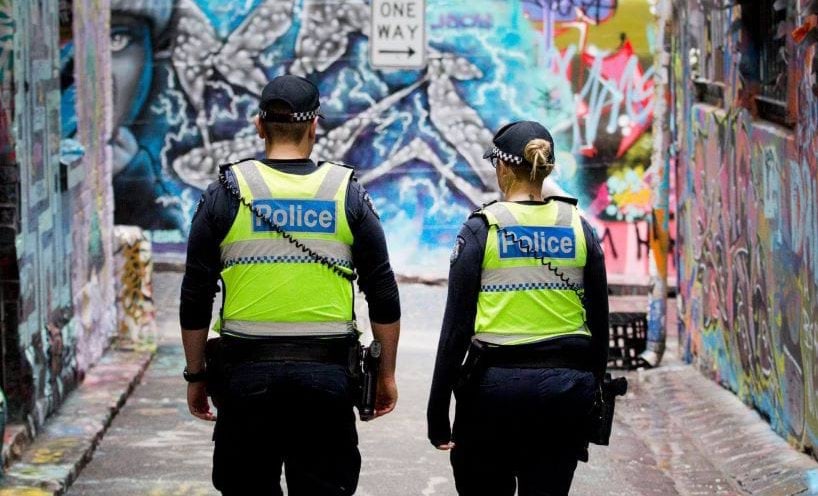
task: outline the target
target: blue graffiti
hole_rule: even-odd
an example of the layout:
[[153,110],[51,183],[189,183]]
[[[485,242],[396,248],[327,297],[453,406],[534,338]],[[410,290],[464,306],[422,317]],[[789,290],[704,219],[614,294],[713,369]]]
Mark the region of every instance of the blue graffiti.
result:
[[[594,63],[578,94],[563,71],[554,71],[552,65],[566,68],[581,55],[575,48],[547,56],[538,50],[543,34],[538,24],[545,5],[554,22],[610,19],[616,9],[615,1],[514,1],[476,0],[471,2],[427,1],[428,66],[420,70],[379,70],[368,65],[369,4],[362,0],[331,4],[309,0],[168,0],[156,3],[155,13],[143,2],[116,2],[111,31],[122,51],[113,54],[135,69],[131,79],[119,74],[115,86],[114,186],[116,199],[116,222],[139,225],[152,231],[154,243],[181,250],[199,194],[215,178],[217,164],[262,153],[251,123],[263,83],[279,74],[296,73],[314,81],[321,91],[324,119],[320,125],[315,159],[344,161],[356,166],[358,177],[370,191],[390,239],[401,241],[396,265],[400,269],[428,266],[430,257],[442,262],[432,271],[445,270],[445,259],[460,224],[474,208],[498,195],[492,168],[480,158],[494,131],[511,120],[538,120],[554,131],[558,153],[571,154],[600,140],[598,133],[615,145],[622,139],[619,118],[624,114],[642,125],[650,114],[633,60],[617,84],[612,84]],[[559,177],[559,186],[586,206],[593,200],[595,175]],[[589,100],[587,121],[577,122],[577,98]],[[176,23],[166,23],[170,7],[180,14]],[[69,88],[63,98],[71,100]]]

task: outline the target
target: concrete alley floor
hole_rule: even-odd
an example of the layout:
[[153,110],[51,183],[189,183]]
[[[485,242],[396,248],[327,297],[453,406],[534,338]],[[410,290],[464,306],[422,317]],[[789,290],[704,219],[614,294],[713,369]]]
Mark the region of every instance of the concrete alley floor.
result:
[[[617,415],[610,447],[592,446],[590,464],[579,464],[571,494],[579,495],[643,496],[654,495],[717,495],[750,494],[769,495],[818,494],[818,465],[809,457],[791,449],[753,410],[676,358],[670,338],[671,351],[660,369],[628,373],[631,392],[617,403]],[[67,493],[71,495],[217,495],[210,483],[212,425],[188,415],[181,372],[184,365],[177,322],[180,273],[158,273],[155,278],[155,300],[159,309],[160,343],[158,353],[137,388],[112,423],[92,458]],[[358,496],[456,495],[447,454],[435,450],[426,439],[425,409],[446,292],[445,286],[401,285],[403,316],[398,369],[399,403],[394,413],[368,424],[359,423],[360,445],[363,461]],[[642,300],[625,299],[613,305],[638,306]]]

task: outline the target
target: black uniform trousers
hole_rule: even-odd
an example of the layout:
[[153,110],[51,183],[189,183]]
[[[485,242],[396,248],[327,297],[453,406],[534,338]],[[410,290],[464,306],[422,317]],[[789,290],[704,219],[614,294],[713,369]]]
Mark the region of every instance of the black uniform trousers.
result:
[[353,409],[353,383],[344,366],[310,362],[287,362],[277,361],[233,364],[229,373],[225,396],[219,409],[214,434],[213,485],[225,495],[283,495],[280,485],[281,469],[283,464],[289,496],[322,495],[330,496],[353,495],[357,487],[361,461]]
[[520,496],[567,495],[578,460],[585,448],[583,425],[592,406],[596,382],[592,372],[560,368],[545,369],[489,367],[477,378],[456,392],[457,403],[453,432],[455,447],[450,454],[457,491],[462,496],[513,496],[518,485]]

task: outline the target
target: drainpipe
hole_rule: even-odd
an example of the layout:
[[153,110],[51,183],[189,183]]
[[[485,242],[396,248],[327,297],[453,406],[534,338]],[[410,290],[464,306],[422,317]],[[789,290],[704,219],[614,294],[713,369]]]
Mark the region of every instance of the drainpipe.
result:
[[646,366],[654,367],[659,365],[664,354],[666,342],[666,328],[669,250],[670,244],[669,228],[670,162],[672,152],[668,153],[669,141],[668,121],[671,117],[668,111],[668,89],[670,56],[665,46],[665,33],[672,9],[671,0],[655,0],[656,33],[654,47],[654,64],[657,69],[654,75],[654,105],[652,130],[653,142],[651,161],[651,168],[653,172],[651,176],[651,212],[649,230],[649,278],[650,292],[648,300],[646,350],[640,355]]

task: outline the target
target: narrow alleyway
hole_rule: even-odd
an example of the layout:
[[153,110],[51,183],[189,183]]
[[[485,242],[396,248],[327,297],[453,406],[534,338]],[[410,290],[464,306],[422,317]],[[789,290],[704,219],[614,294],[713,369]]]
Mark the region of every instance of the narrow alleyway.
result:
[[[744,406],[732,395],[677,360],[672,349],[663,366],[657,370],[629,373],[632,393],[619,402],[611,447],[592,447],[590,464],[581,464],[576,474],[572,495],[647,496],[651,495],[818,494],[818,486],[809,487],[811,475],[818,479],[818,463],[788,447],[755,412]],[[216,495],[210,483],[211,426],[188,415],[181,372],[184,363],[176,322],[180,273],[159,273],[155,281],[161,339],[158,353],[143,379],[112,424],[90,462],[67,493],[71,495]],[[406,284],[400,288],[404,312],[398,376],[400,391],[399,406],[393,414],[372,423],[359,425],[363,465],[358,495],[455,495],[447,454],[433,450],[425,438],[425,408],[446,288]]]

